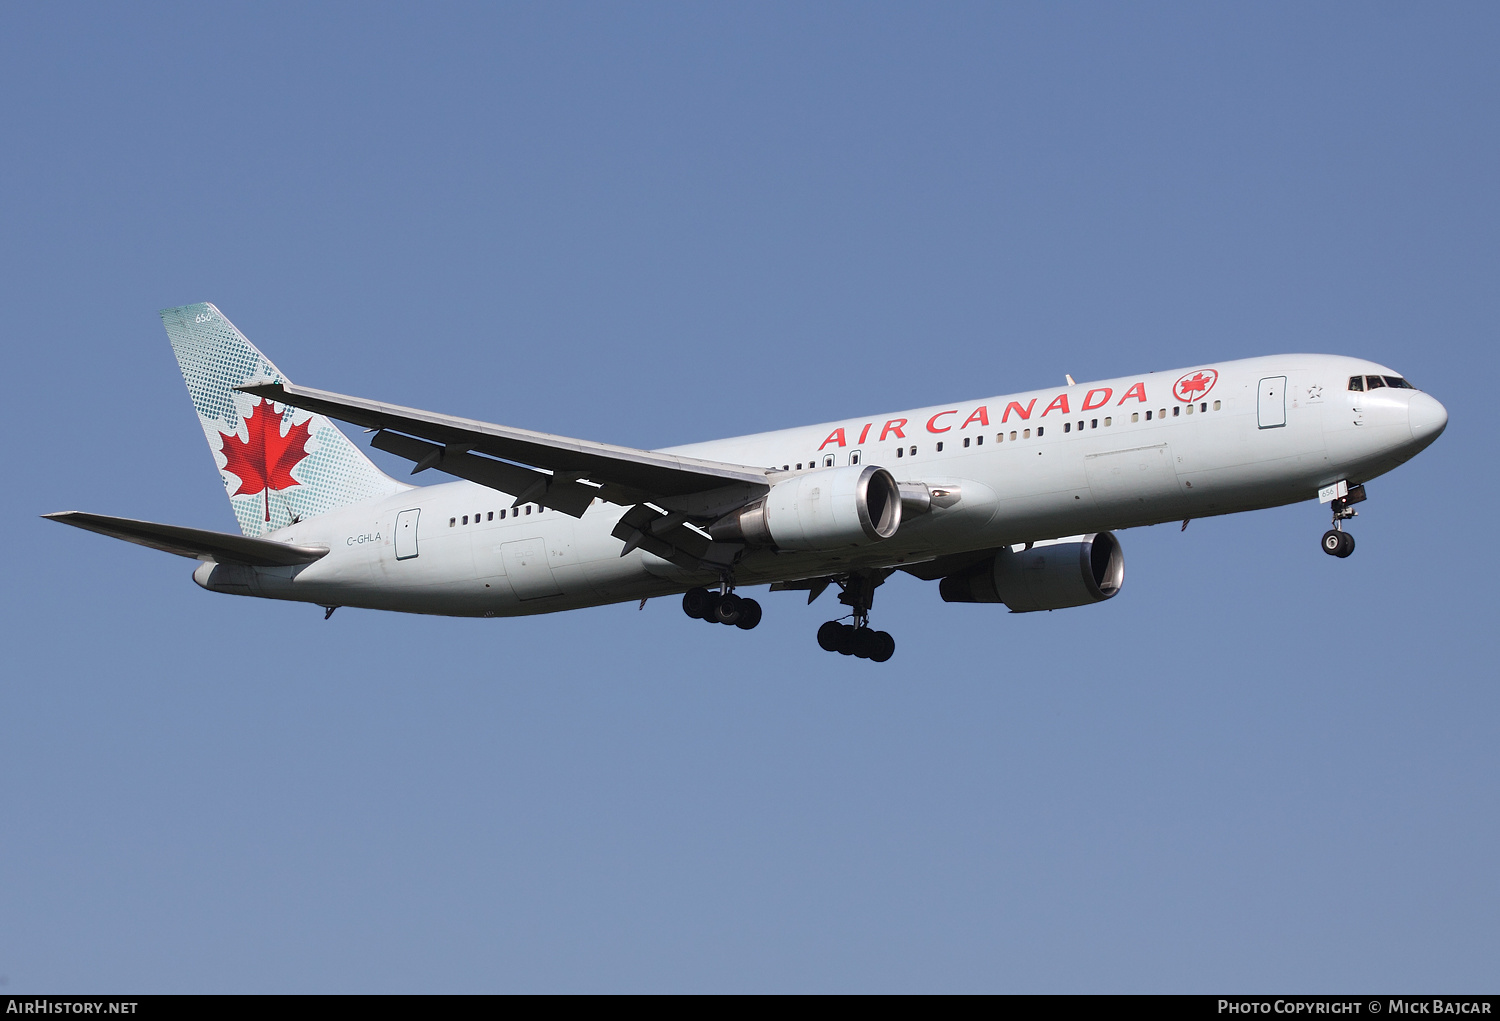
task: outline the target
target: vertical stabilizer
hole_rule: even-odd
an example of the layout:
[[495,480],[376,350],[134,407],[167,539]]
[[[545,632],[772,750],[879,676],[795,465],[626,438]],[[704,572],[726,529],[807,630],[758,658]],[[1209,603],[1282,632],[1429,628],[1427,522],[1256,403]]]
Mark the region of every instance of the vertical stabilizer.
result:
[[258,536],[345,505],[395,493],[409,487],[386,476],[327,418],[236,392],[237,387],[259,382],[287,382],[279,370],[210,303],[203,303],[163,310],[160,314],[242,532],[248,536]]

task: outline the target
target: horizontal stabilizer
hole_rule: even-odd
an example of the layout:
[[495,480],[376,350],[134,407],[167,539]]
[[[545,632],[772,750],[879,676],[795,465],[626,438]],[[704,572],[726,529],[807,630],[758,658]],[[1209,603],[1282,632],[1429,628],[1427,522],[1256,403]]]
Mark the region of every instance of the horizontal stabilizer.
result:
[[299,546],[261,538],[75,511],[67,511],[41,515],[52,520],[184,557],[217,562],[253,566],[291,566],[312,563],[330,552],[325,547]]

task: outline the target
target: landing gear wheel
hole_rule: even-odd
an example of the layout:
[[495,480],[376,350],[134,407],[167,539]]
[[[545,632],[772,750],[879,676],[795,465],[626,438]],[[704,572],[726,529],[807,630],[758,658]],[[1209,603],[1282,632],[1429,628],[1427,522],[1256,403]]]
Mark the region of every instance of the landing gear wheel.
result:
[[872,662],[885,662],[893,656],[895,649],[895,641],[889,633],[882,631],[874,632],[873,650],[868,657]]
[[744,600],[731,592],[720,597],[713,611],[712,619],[720,624],[729,625],[737,625],[742,617],[742,606]]
[[1329,555],[1341,558],[1346,558],[1351,555],[1355,547],[1355,540],[1351,534],[1340,530],[1330,529],[1322,537],[1321,545],[1324,552]]
[[763,611],[758,601],[750,598],[742,598],[740,606],[741,617],[737,622],[738,627],[745,630],[750,630],[756,627],[761,621]]
[[715,594],[710,593],[706,588],[698,587],[689,590],[683,595],[682,604],[684,612],[691,618],[698,619],[706,619],[710,612]]
[[823,624],[817,632],[817,640],[820,647],[827,652],[838,652],[845,626],[836,621],[830,621]]
[[853,629],[849,644],[851,652],[856,658],[865,659],[870,659],[876,647],[875,633],[866,626]]

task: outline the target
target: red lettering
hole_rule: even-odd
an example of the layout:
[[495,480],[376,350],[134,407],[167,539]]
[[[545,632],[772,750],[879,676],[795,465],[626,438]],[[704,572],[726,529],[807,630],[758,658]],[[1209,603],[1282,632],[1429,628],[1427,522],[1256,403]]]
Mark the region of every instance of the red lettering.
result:
[[952,426],[946,426],[942,428],[938,428],[934,425],[937,419],[946,415],[955,415],[958,413],[956,409],[937,413],[928,420],[926,427],[928,432],[937,433],[942,433],[951,430]]
[[979,406],[969,417],[960,428],[963,429],[977,421],[982,425],[988,427],[989,423],[987,410],[987,406]]
[[1045,417],[1046,414],[1055,409],[1059,410],[1065,414],[1070,414],[1068,395],[1065,393],[1060,395],[1051,402],[1043,412],[1041,417]]
[[1127,400],[1134,396],[1142,403],[1148,402],[1143,382],[1138,382],[1131,387],[1122,397],[1117,406],[1122,405]]
[[903,427],[907,425],[908,419],[899,419],[889,420],[885,423],[879,439],[883,442],[889,434],[894,433],[896,437],[904,439]]
[[[1088,391],[1082,406],[1082,410],[1087,411],[1096,409],[1105,405],[1112,396],[1112,388],[1101,388]],[[1094,399],[1096,395],[1102,395],[1097,402]]]
[[1028,420],[1037,399],[1033,398],[1024,408],[1016,402],[1013,401],[1008,404],[1002,416],[1002,425],[1006,422],[1012,410],[1016,410],[1018,417],[1024,420]]
[[861,444],[865,442],[872,424],[871,422],[864,425],[857,442]]
[[838,446],[842,447],[846,446],[845,430],[842,428],[837,428],[819,447],[820,451],[829,444],[836,441]]

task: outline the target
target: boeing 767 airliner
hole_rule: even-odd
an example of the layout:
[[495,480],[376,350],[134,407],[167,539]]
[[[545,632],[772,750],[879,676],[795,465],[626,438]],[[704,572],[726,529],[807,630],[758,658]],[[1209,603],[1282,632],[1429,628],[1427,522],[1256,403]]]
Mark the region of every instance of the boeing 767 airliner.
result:
[[[1434,441],[1446,427],[1447,410],[1390,368],[1352,357],[1303,354],[1266,356],[910,410],[652,451],[581,440],[449,416],[293,385],[210,303],[163,310],[162,318],[240,527],[241,535],[71,511],[46,517],[202,562],[192,577],[210,591],[342,606],[475,617],[519,616],[681,593],[687,616],[750,630],[760,622],[761,605],[735,591],[754,584],[818,594],[836,584],[847,613],[817,631],[824,650],[884,662],[895,652],[892,636],[868,626],[874,591],[897,569],[934,582],[946,601],[1002,603],[1015,612],[1068,608],[1111,599],[1124,583],[1123,553],[1111,530],[1319,500],[1331,509],[1332,526],[1321,538],[1325,553],[1347,558],[1355,543],[1343,524],[1365,498],[1365,482],[1400,465]],[[418,488],[384,475],[330,420],[368,429],[374,447],[459,480]]]

